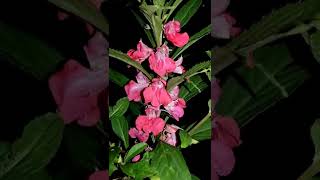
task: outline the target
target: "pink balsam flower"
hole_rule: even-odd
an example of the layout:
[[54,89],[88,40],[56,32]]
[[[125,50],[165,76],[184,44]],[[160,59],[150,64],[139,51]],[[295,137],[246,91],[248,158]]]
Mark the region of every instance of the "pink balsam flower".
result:
[[219,38],[228,39],[237,35],[241,32],[241,28],[233,26],[236,24],[236,19],[229,14],[224,12],[227,8],[230,2],[230,0],[213,0],[213,3],[211,3],[211,9],[212,9],[211,13],[212,19],[211,17],[212,22],[211,22],[213,29],[212,33],[213,37]]
[[136,120],[136,127],[138,130],[139,131],[143,130],[143,132],[148,133],[153,133],[154,136],[157,136],[163,129],[165,125],[165,121],[161,118],[160,117],[156,118],[149,117],[145,115],[140,115]]
[[140,154],[136,155],[132,160],[132,162],[136,162],[140,160],[141,156]]
[[170,73],[174,72],[176,68],[176,64],[174,60],[170,58],[169,57],[169,49],[167,45],[165,44],[164,43],[161,47],[157,48],[157,49],[156,53],[151,53],[149,60],[150,69],[152,70],[160,76],[162,77],[169,73]]
[[128,97],[129,101],[133,101],[132,100],[137,102],[141,100],[141,93],[145,88],[149,86],[149,81],[147,77],[141,72],[139,72],[136,77],[137,82],[135,82],[132,80],[126,85],[125,86],[125,91]]
[[49,78],[49,86],[58,107],[59,112],[63,119],[66,124],[76,121],[81,125],[86,126],[93,126],[97,123],[100,118],[100,110],[98,106],[98,95],[106,88],[107,80],[101,72],[94,72],[86,68],[81,65],[76,61],[71,59],[67,61],[62,70],[58,71]]
[[179,121],[179,118],[183,117],[184,113],[184,108],[186,108],[186,103],[183,98],[178,98],[179,91],[179,87],[177,86],[174,88],[168,93],[170,94],[172,101],[167,105],[163,107],[169,112],[169,114],[173,116],[173,118]]
[[105,171],[97,171],[90,175],[89,180],[108,180],[109,178],[107,170],[103,170]]
[[176,62],[175,60],[176,69],[175,67],[174,73],[181,74],[183,74],[185,71],[184,67],[181,65],[183,61],[183,57],[181,56]]
[[160,79],[161,78],[155,78],[152,80],[152,84],[143,91],[143,94],[146,105],[147,103],[151,103],[152,106],[157,107],[161,106],[162,105],[166,106],[167,105],[171,102],[171,99],[169,94],[166,90],[165,87],[166,83],[165,81]]
[[182,47],[186,44],[187,44],[189,40],[189,36],[186,32],[182,33],[180,33],[180,22],[178,21],[173,20],[164,25],[164,33],[167,39],[176,46],[178,47]]
[[140,40],[137,45],[137,50],[131,49],[127,52],[127,55],[132,59],[135,61],[139,62],[140,64],[151,55],[152,52],[153,54],[153,50],[143,43],[142,40]]
[[173,145],[171,146],[176,146],[177,141],[176,132],[179,128],[177,126],[173,125],[169,125],[167,124],[161,135],[160,140],[166,142],[168,144]]
[[138,130],[135,128],[130,128],[129,133],[130,137],[132,138],[136,138],[141,142],[146,142],[148,140],[149,136],[149,134],[142,131],[143,130]]

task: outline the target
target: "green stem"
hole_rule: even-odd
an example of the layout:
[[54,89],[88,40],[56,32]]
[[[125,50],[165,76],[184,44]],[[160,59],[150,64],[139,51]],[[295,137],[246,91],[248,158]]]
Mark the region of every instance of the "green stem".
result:
[[320,168],[320,161],[316,161],[297,179],[300,180],[309,180],[319,172]]

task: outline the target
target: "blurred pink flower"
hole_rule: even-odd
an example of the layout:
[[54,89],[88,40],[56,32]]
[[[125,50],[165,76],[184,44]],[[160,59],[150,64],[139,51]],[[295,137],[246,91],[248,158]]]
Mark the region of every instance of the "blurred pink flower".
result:
[[215,80],[211,81],[211,85],[212,87],[211,91],[212,99],[215,105],[218,101],[219,99],[219,98],[221,95],[221,87],[219,85],[219,81],[217,79],[213,79]]
[[160,76],[162,77],[166,75],[168,73],[174,72],[176,68],[176,64],[174,60],[170,58],[169,57],[169,49],[166,44],[163,44],[161,47],[157,48],[157,49],[156,53],[151,53],[149,60],[150,69],[152,70]]
[[182,47],[183,46],[187,43],[188,43],[189,39],[189,35],[185,32],[184,33],[180,33],[180,22],[178,21],[173,20],[164,25],[164,33],[167,39],[176,46],[178,47]]
[[177,140],[176,135],[176,131],[180,128],[176,127],[178,126],[172,125],[167,124],[164,129],[160,138],[160,140],[166,142],[168,144],[173,145],[171,146],[176,146]]
[[97,171],[90,175],[89,180],[108,180],[109,178],[107,170],[103,170],[105,171]]
[[142,40],[140,40],[137,45],[137,50],[131,49],[127,52],[127,55],[132,59],[135,61],[136,61],[141,64],[141,63],[151,55],[152,52],[153,54],[153,50],[143,43]]
[[77,61],[71,59],[67,61],[67,62],[61,70],[52,75],[49,79],[49,86],[57,105],[60,112],[59,112],[63,119],[66,124],[76,121],[81,125],[86,126],[94,126],[100,118],[100,110],[98,106],[98,97],[99,93],[105,89],[107,84],[107,80],[104,75],[101,71],[95,72],[88,69],[79,64]]
[[163,80],[159,78],[155,78],[152,80],[152,84],[143,91],[143,94],[146,105],[147,103],[151,103],[152,106],[157,107],[164,105],[164,106],[168,105],[171,101],[170,95],[168,93],[165,88],[166,82]]
[[227,39],[231,37],[233,37],[237,35],[241,32],[241,28],[233,26],[236,24],[236,19],[229,14],[224,12],[227,8],[230,2],[230,0],[214,0],[211,4],[211,23],[213,28],[212,33],[213,37],[218,38],[222,38]]
[[129,100],[129,101],[133,101],[132,100],[137,102],[141,100],[141,93],[145,88],[149,86],[149,81],[147,77],[141,72],[139,72],[136,77],[137,83],[132,80],[124,87]]

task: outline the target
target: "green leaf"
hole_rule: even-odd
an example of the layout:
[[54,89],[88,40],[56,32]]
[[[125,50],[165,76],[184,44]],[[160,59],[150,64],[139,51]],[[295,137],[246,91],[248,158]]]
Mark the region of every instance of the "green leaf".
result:
[[192,139],[190,135],[185,131],[184,130],[180,130],[179,133],[181,144],[181,148],[185,148],[191,145],[192,143]]
[[63,61],[64,57],[56,50],[54,48],[50,47],[43,41],[26,32],[19,31],[1,22],[0,23],[0,40],[1,38],[0,47],[0,54],[6,58],[2,58],[8,60],[8,62],[16,66],[22,70],[32,75],[39,80],[43,80],[47,78],[50,74],[56,70],[58,64]]
[[1,158],[1,157],[6,155],[11,149],[11,144],[6,142],[0,142],[0,160]]
[[124,115],[125,113],[128,109],[129,105],[129,101],[127,97],[122,97],[124,98],[121,98],[117,101],[115,106],[111,107],[109,113],[109,119],[111,120]]
[[124,158],[124,161],[127,162],[128,162],[133,158],[144,150],[148,145],[149,144],[143,143],[140,143],[136,144],[132,147],[131,148],[127,153]]
[[65,151],[70,159],[73,165],[82,169],[85,169],[89,171],[95,171],[94,167],[96,166],[96,158],[101,146],[98,137],[93,133],[86,128],[81,127],[77,125],[69,125],[65,127],[64,135],[64,139]]
[[115,50],[111,48],[109,48],[109,56],[121,61],[129,65],[134,67],[139,70],[143,73],[150,79],[152,79],[152,77],[138,62],[134,61],[131,59],[130,58],[130,57],[123,53],[119,51]]
[[173,19],[178,20],[180,23],[181,27],[182,27],[188,23],[188,22],[198,10],[200,7],[202,3],[202,0],[189,0],[181,7]]
[[109,68],[109,76],[110,80],[116,84],[121,87],[125,86],[129,81],[129,77],[128,79],[126,76],[119,72],[111,68]]
[[319,64],[320,62],[320,31],[318,31],[314,33],[310,36],[310,44],[312,51],[312,53],[314,57],[317,61]]
[[191,175],[185,161],[181,152],[176,148],[169,145],[165,143],[160,142],[155,149],[152,154],[154,154],[152,156],[151,167],[152,167],[158,171],[158,176],[159,176],[161,180],[169,180],[176,179],[191,180]]
[[[188,101],[197,95],[201,92],[203,91],[208,87],[209,87],[208,83],[206,83],[204,79],[200,75],[196,75],[189,78],[189,81],[184,82],[182,86],[180,88],[179,97],[183,98],[186,101]],[[191,83],[192,82],[194,83]]]
[[51,3],[64,10],[76,15],[80,17],[97,28],[103,32],[107,35],[109,35],[109,26],[106,19],[105,18],[101,12],[95,7],[93,3],[92,3],[88,0],[80,0],[82,1],[76,0],[47,0]]
[[187,49],[192,45],[207,35],[209,35],[211,32],[211,25],[208,25],[208,26],[204,28],[192,36],[190,38],[188,43],[184,46],[180,48],[179,48],[173,53],[172,58],[175,59],[183,52]]
[[54,156],[58,149],[61,141],[63,132],[64,124],[58,115],[52,113],[48,113],[32,121],[25,127],[21,138],[14,142],[12,146],[12,150],[9,155],[6,159],[0,162],[0,178],[3,180],[12,180],[21,179],[21,177],[26,177],[35,173],[47,165]]
[[163,22],[167,22],[167,21],[170,17],[174,11],[180,4],[182,1],[183,0],[174,0],[174,3],[173,1],[172,6],[170,2],[166,2],[169,3],[166,5],[171,5],[171,9],[169,11],[165,16],[165,21]]
[[132,163],[128,163],[122,166],[120,166],[121,170],[126,174],[132,177],[136,179],[134,180],[142,180],[145,178],[149,177],[153,177],[153,176],[157,175],[157,170],[152,167],[151,167],[149,162],[147,161],[138,161],[140,162]]
[[204,61],[206,62],[202,62],[195,65],[193,67],[183,74],[183,75],[172,78],[168,81],[167,88],[168,91],[172,90],[174,87],[180,84],[187,78],[189,78],[195,75],[200,73],[200,71],[205,69],[210,70],[211,70],[211,61]]
[[129,144],[129,139],[128,132],[129,128],[128,127],[128,123],[124,116],[118,116],[112,119],[111,118],[111,122],[112,128],[114,132],[124,143],[125,148],[128,148]]
[[118,155],[119,157],[120,150],[121,152],[120,148],[116,147],[116,148],[109,149],[109,170],[108,172],[110,177],[113,173],[113,172],[117,170],[117,168],[114,164],[114,163],[116,159]]
[[198,141],[207,140],[211,139],[211,128],[212,130],[211,123],[211,113],[208,113],[200,122],[191,129],[189,130],[188,134],[194,139]]

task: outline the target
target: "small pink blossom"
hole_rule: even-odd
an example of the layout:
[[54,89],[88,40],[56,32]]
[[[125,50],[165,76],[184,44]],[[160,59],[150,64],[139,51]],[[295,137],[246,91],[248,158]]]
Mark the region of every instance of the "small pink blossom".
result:
[[176,69],[175,67],[174,73],[181,74],[183,74],[185,71],[184,67],[181,65],[183,61],[183,57],[181,56],[176,62],[175,60]]
[[151,105],[155,107],[158,107],[162,105],[168,105],[171,101],[170,95],[168,93],[165,88],[166,83],[165,81],[158,78],[154,78],[152,81],[152,84],[143,91],[143,93],[144,99],[146,104],[151,102]]
[[139,62],[140,64],[151,55],[152,52],[153,54],[153,50],[143,43],[142,40],[140,40],[137,45],[137,50],[131,49],[127,52],[127,55],[132,59],[135,61]]
[[98,106],[98,95],[106,88],[107,80],[102,74],[101,72],[94,72],[84,67],[74,60],[67,60],[67,62],[61,70],[52,75],[49,79],[49,86],[57,105],[60,112],[59,112],[63,119],[66,124],[76,121],[81,125],[86,126],[92,126],[96,124],[100,118],[100,110]]
[[164,33],[167,39],[176,46],[178,47],[182,47],[186,44],[187,44],[189,40],[189,36],[186,32],[182,33],[180,33],[180,22],[178,21],[173,20],[164,25]]
[[139,155],[141,154],[137,155],[132,159],[132,162],[136,162],[140,160],[141,156]]
[[107,170],[103,170],[105,171],[97,171],[90,175],[89,180],[108,180],[109,178]]
[[149,136],[149,134],[144,132],[140,130],[140,131],[135,128],[130,128],[129,133],[130,137],[132,138],[136,138],[141,142],[146,142],[148,140]]
[[172,100],[168,105],[164,106],[164,107],[169,113],[169,114],[173,116],[173,118],[179,121],[179,118],[183,117],[184,113],[184,108],[186,108],[186,103],[183,98],[178,98],[179,91],[179,87],[177,85],[174,89],[169,92],[169,94]]
[[157,136],[163,129],[165,125],[165,121],[161,118],[151,118],[145,115],[139,115],[137,119],[136,120],[136,127],[138,130],[139,131],[143,130],[144,132],[149,134],[150,133],[152,132],[154,136]]
[[166,75],[167,73],[171,73],[175,71],[176,67],[175,62],[173,59],[169,58],[169,49],[166,44],[163,44],[161,47],[157,48],[157,49],[156,53],[151,53],[149,60],[150,69],[152,70],[160,76],[162,77]]
[[137,82],[135,82],[132,80],[124,87],[129,100],[129,101],[133,101],[132,100],[137,102],[141,100],[141,94],[142,90],[149,86],[149,81],[147,77],[142,74],[144,73],[140,72],[139,72],[136,77]]
[[173,146],[176,146],[177,140],[176,136],[176,132],[179,128],[177,126],[173,125],[169,125],[167,124],[164,129],[160,138],[160,140],[161,140]]

